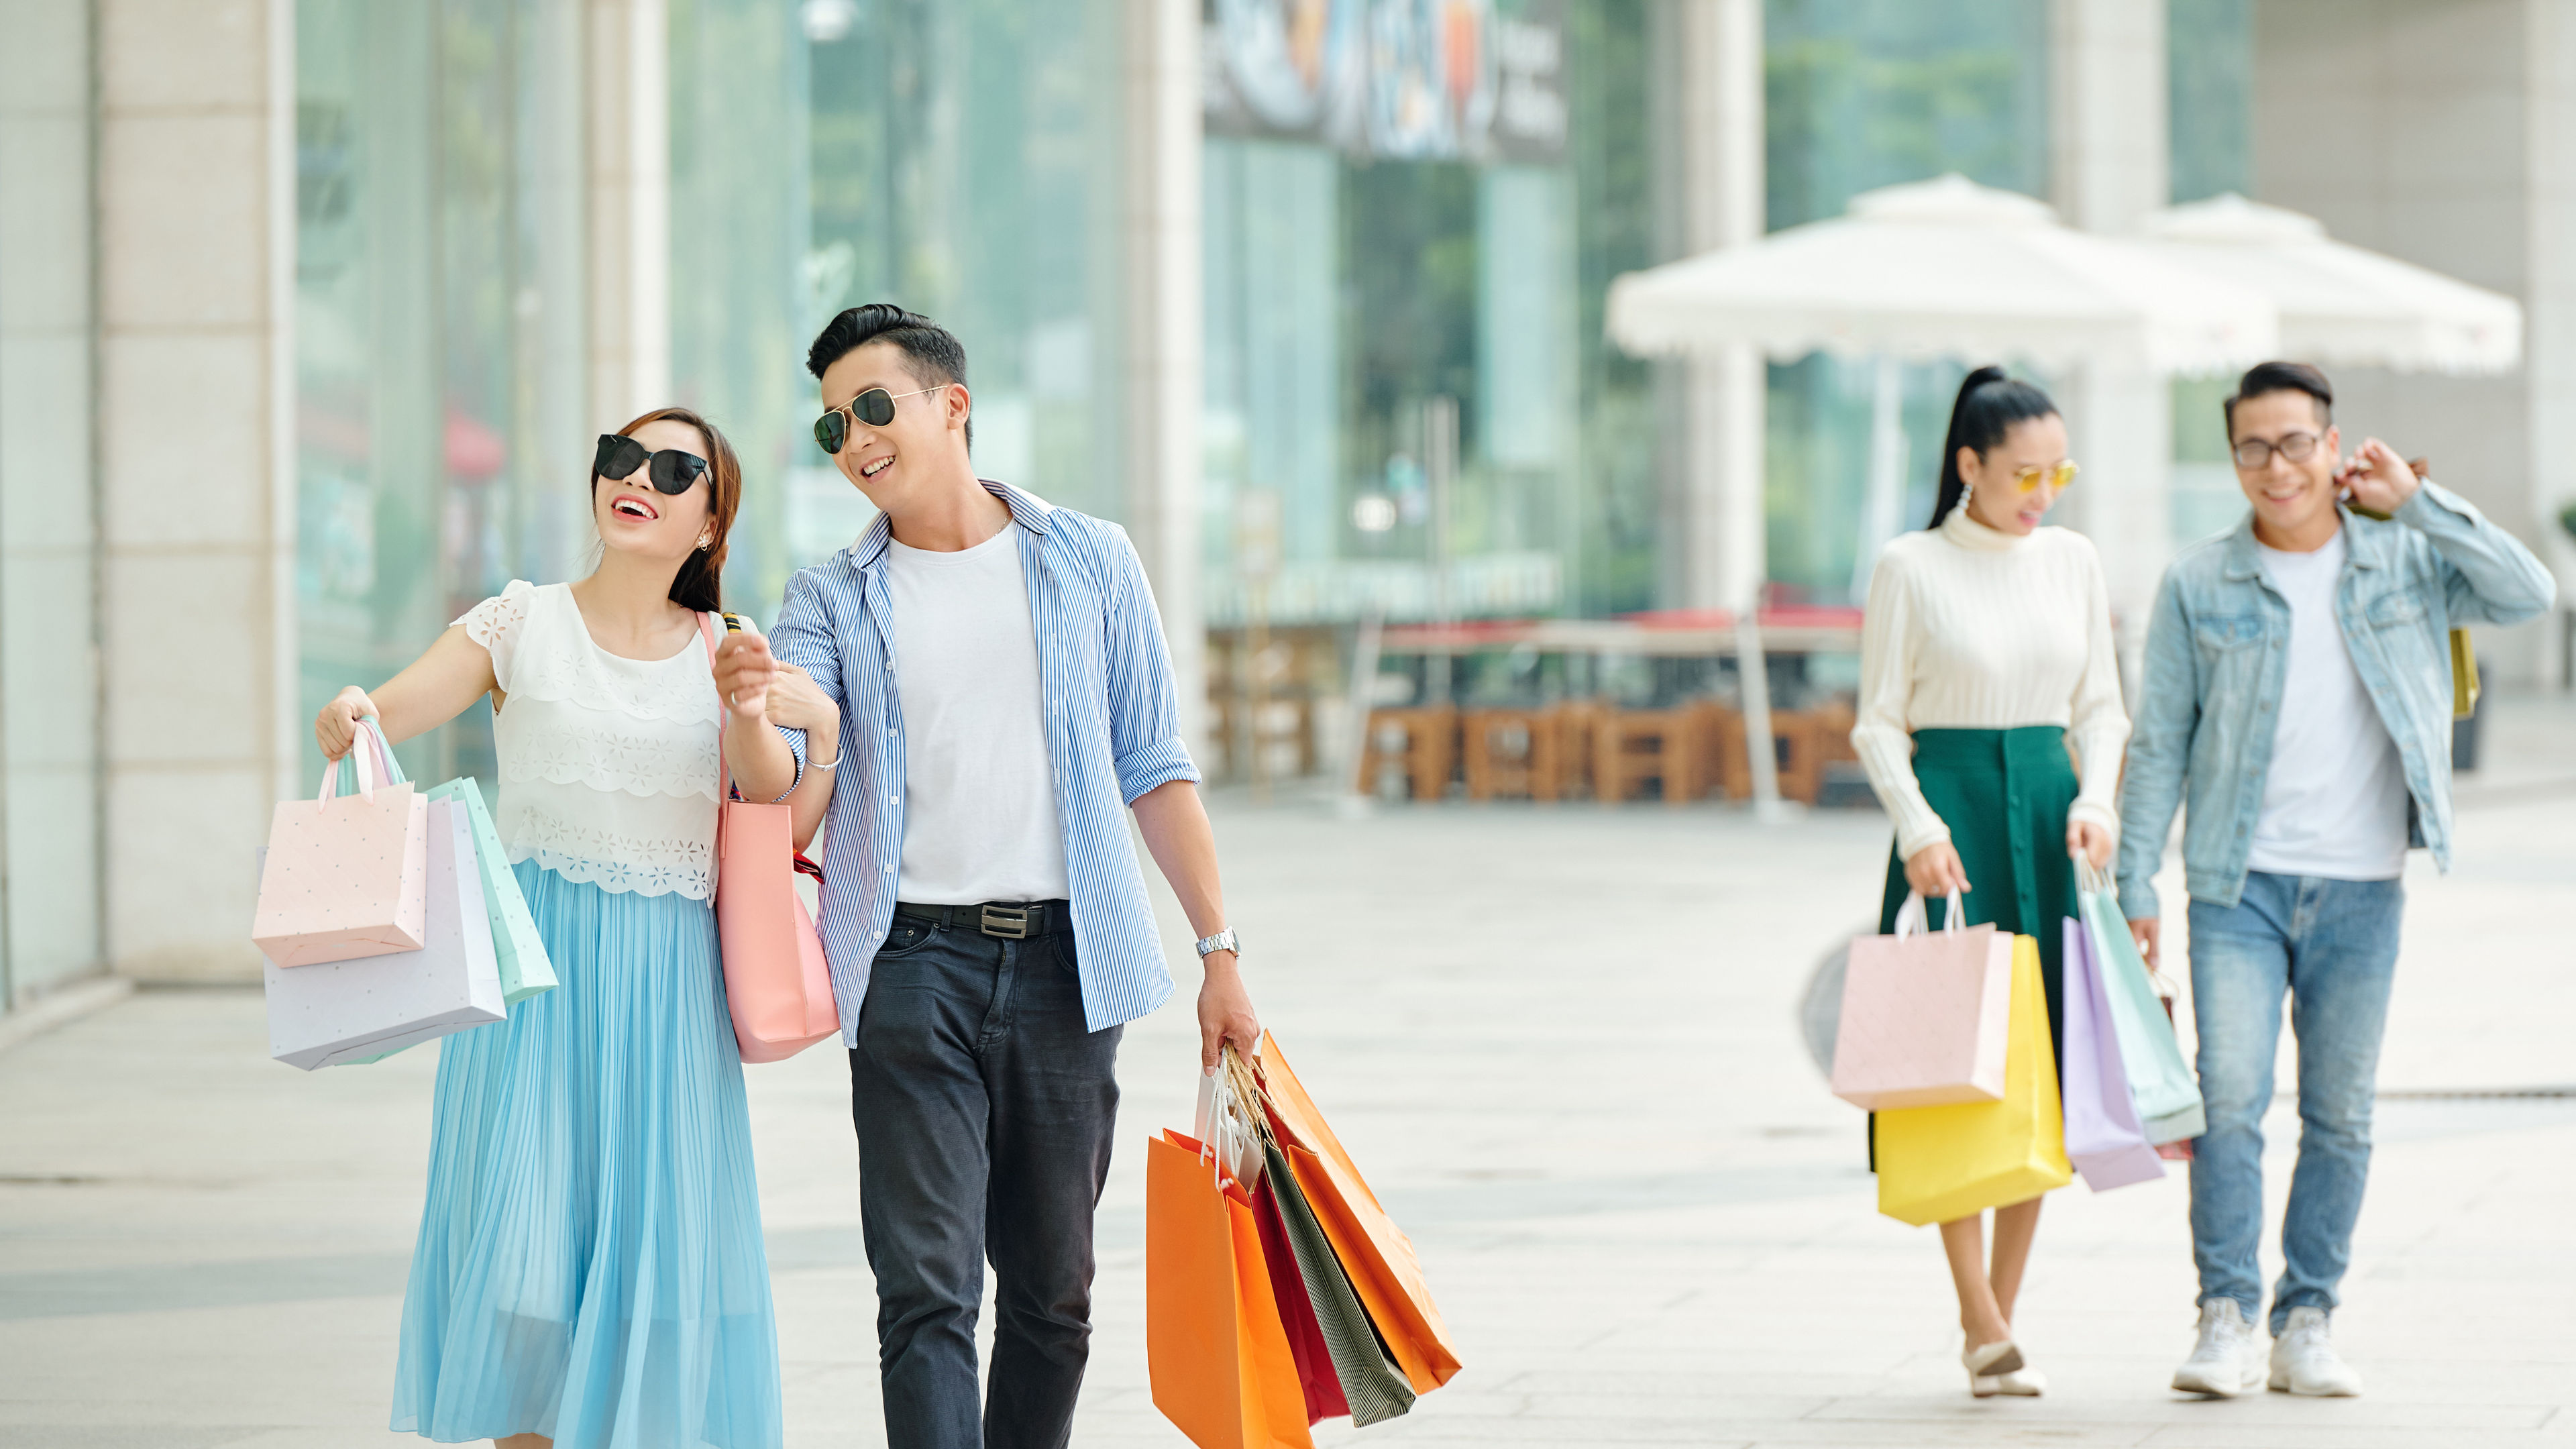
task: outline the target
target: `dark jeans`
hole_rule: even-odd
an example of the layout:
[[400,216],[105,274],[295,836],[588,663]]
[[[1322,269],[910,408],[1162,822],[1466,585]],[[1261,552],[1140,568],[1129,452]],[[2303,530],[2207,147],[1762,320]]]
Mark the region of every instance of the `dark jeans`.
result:
[[[887,1435],[891,1449],[1058,1449],[1067,1445],[1088,1351],[1094,1212],[1108,1172],[1118,1096],[1113,1067],[1123,1028],[1087,1032],[1070,933],[1014,941],[983,936],[970,926],[935,927],[899,913],[874,964],[851,1060],[853,1111],[861,1159],[864,1243],[878,1285],[880,1360]],[[987,1257],[997,1273],[995,1340],[989,1398],[978,1421],[976,1327]]]

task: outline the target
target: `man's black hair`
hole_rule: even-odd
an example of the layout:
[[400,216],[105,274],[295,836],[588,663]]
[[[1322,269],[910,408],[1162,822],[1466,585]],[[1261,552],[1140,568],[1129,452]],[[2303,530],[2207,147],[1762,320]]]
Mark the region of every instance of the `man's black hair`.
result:
[[[890,343],[905,355],[907,370],[924,388],[967,383],[966,353],[956,336],[929,318],[890,303],[872,303],[843,310],[826,325],[808,350],[808,372],[820,381],[827,369],[848,353],[872,342]],[[965,424],[965,441],[972,450],[972,415]]]
[[2333,392],[2330,382],[2320,370],[2308,364],[2276,360],[2259,363],[2244,374],[2235,393],[2224,400],[2225,421],[2232,441],[2233,412],[2240,402],[2264,395],[2287,391],[2305,392],[2316,401],[2322,425],[2331,425]]

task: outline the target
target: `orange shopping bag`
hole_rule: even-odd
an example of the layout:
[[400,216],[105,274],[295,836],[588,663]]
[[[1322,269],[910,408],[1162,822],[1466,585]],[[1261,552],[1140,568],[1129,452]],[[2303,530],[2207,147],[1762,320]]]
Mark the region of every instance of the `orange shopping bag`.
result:
[[1218,1161],[1190,1137],[1168,1131],[1148,1143],[1147,1224],[1148,1358],[1153,1403],[1200,1449],[1313,1449],[1303,1387],[1267,1271],[1253,1207],[1240,1185],[1222,1178]]
[[1298,1185],[1304,1189],[1332,1247],[1384,1343],[1416,1392],[1428,1392],[1446,1383],[1461,1367],[1453,1341],[1429,1292],[1410,1241],[1390,1219],[1305,1092],[1275,1040],[1265,1032],[1259,1062],[1263,1098]]

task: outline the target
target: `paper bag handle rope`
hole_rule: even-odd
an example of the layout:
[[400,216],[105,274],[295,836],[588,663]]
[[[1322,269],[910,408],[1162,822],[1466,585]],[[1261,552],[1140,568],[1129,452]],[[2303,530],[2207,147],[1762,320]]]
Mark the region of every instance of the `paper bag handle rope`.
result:
[[[1909,890],[1907,898],[1897,913],[1894,934],[1900,940],[1915,934],[1928,934],[1927,908],[1921,894]],[[1947,893],[1944,930],[1947,934],[1957,934],[1961,931],[1962,907],[1960,892],[1954,888]]]
[[370,715],[361,717],[350,751],[339,760],[326,761],[317,796],[317,804],[324,808],[338,795],[337,784],[343,763],[351,765],[357,780],[359,797],[371,802],[375,789],[407,782],[375,717]]

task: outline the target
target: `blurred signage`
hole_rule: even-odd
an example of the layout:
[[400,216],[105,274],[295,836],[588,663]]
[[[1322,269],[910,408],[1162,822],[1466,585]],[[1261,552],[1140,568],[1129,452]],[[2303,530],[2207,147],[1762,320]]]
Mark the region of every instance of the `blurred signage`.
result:
[[1309,141],[1368,158],[1549,163],[1563,159],[1567,131],[1562,0],[1527,0],[1505,16],[1492,0],[1202,0],[1204,125],[1213,134]]

